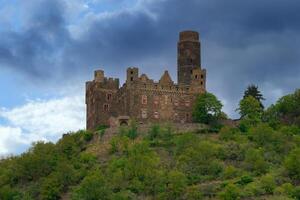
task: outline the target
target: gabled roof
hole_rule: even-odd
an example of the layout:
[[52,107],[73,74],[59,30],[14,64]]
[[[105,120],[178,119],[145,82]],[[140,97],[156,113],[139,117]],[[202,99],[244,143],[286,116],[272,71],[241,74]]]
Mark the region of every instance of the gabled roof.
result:
[[161,85],[170,85],[174,84],[167,70],[166,70],[160,79],[159,82]]

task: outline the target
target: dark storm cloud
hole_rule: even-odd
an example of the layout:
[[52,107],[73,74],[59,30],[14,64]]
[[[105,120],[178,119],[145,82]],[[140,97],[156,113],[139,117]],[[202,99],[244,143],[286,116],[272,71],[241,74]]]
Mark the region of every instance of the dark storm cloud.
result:
[[300,85],[300,2],[293,0],[254,0],[250,1],[230,0],[225,1],[217,0],[167,0],[165,1],[143,1],[140,9],[130,10],[124,10],[107,17],[93,17],[89,23],[81,23],[82,32],[79,37],[72,38],[67,28],[64,4],[59,1],[34,1],[36,6],[30,7],[28,13],[28,18],[22,31],[1,33],[0,46],[0,67],[7,66],[37,77],[43,77],[50,74],[57,77],[69,78],[81,75],[89,75],[95,67],[102,66],[109,74],[120,75],[124,76],[124,71],[127,66],[136,65],[140,67],[143,72],[151,73],[157,79],[160,75],[152,70],[161,71],[165,66],[175,74],[176,64],[176,44],[179,30],[192,29],[201,32],[203,65],[208,71],[208,86],[210,90],[216,93],[227,101],[236,103],[241,96],[244,88],[250,83],[259,84],[268,98],[274,101],[271,90],[275,89],[284,93],[289,92]]
[[0,67],[7,67],[16,69],[17,71],[31,75],[37,78],[42,78],[51,75],[50,71],[56,67],[63,67],[61,66],[57,66],[57,58],[59,57],[58,53],[63,46],[68,40],[68,33],[65,28],[65,24],[63,14],[63,9],[64,5],[55,0],[49,1],[44,1],[34,0],[29,2],[21,4],[24,8],[24,13],[22,13],[22,30],[18,31],[11,30],[7,30],[0,32]]

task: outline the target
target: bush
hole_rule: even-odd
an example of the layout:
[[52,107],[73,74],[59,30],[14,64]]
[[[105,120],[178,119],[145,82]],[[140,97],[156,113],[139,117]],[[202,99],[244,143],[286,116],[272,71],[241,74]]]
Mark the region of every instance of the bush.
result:
[[296,180],[300,180],[300,155],[300,148],[296,148],[298,149],[295,149],[291,152],[290,153],[286,158],[284,162],[284,166],[290,178],[291,178],[296,181]]
[[252,182],[253,182],[253,178],[251,176],[245,175],[246,176],[242,176],[240,179],[240,181],[239,179],[236,183],[243,186],[248,184]]
[[250,171],[255,173],[256,174],[262,174],[266,172],[268,168],[268,164],[264,159],[263,155],[262,150],[253,149],[249,149],[246,153],[245,158],[244,164],[245,164],[246,169]]
[[85,131],[84,135],[84,139],[87,143],[89,141],[93,138],[93,133],[90,131]]
[[224,189],[223,191],[219,193],[219,195],[220,199],[225,200],[236,200],[240,198],[240,191],[238,187],[236,185],[232,184],[228,184]]
[[107,182],[100,171],[99,170],[95,170],[83,179],[79,186],[75,187],[72,193],[72,200],[99,200],[97,199],[109,200],[110,198],[111,191],[107,184]]
[[49,176],[51,177],[46,178],[43,182],[41,186],[41,188],[40,199],[47,200],[56,200],[60,199],[60,194],[63,186],[61,182],[59,181],[58,177],[54,176]]
[[266,175],[262,177],[261,177],[260,181],[260,185],[263,190],[264,190],[266,194],[273,194],[274,190],[275,190],[276,184],[275,180],[273,176],[268,174],[269,175]]
[[227,126],[226,126],[222,128],[221,129],[219,133],[221,141],[222,140],[227,141],[231,140],[235,140],[237,136],[239,133],[238,129],[229,127]]
[[17,199],[19,198],[21,194],[15,189],[11,188],[11,186],[7,185],[3,186],[1,186],[0,189],[0,199],[3,200],[12,200]]
[[184,174],[178,171],[170,171],[167,176],[167,183],[166,192],[164,196],[164,199],[172,200],[181,199],[181,198],[184,194],[185,189],[187,185],[187,180]]
[[231,165],[230,165],[226,167],[225,168],[223,172],[223,177],[226,179],[230,179],[236,177],[238,175],[239,171],[238,169]]

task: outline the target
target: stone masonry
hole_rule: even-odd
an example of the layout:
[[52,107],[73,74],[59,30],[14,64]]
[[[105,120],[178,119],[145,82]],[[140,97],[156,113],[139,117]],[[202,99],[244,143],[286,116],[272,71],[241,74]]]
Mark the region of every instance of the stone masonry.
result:
[[178,79],[177,84],[173,82],[167,70],[164,73],[158,82],[148,78],[146,74],[139,75],[139,69],[135,67],[128,67],[127,74],[126,82],[119,88],[119,79],[108,78],[104,76],[104,71],[100,70],[96,70],[94,74],[94,80],[86,82],[87,127],[90,131],[100,125],[117,126],[121,124],[127,124],[129,119],[134,119],[140,123],[160,122],[188,123],[192,122],[192,111],[194,102],[198,94],[206,92],[206,70],[201,68],[200,46],[199,35],[196,31],[182,31],[179,36],[177,62]]

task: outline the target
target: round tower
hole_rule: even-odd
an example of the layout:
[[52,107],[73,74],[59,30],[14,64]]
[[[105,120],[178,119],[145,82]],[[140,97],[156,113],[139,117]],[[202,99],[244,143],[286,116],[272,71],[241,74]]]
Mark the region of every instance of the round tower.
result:
[[179,37],[178,47],[177,64],[178,80],[178,84],[189,85],[191,84],[191,76],[193,72],[193,69],[197,68],[201,68],[201,55],[200,57],[201,51],[199,37],[199,36],[198,32],[194,31],[182,31],[184,32],[180,32]]

